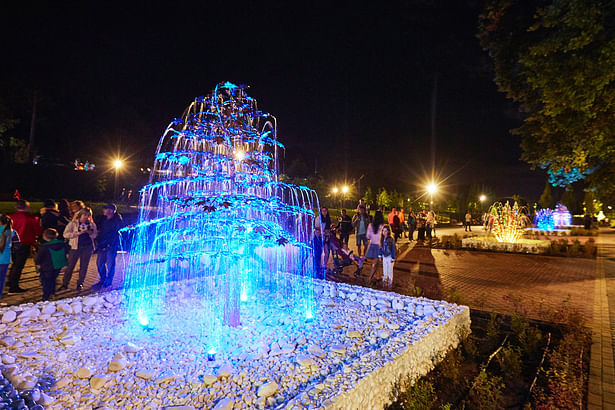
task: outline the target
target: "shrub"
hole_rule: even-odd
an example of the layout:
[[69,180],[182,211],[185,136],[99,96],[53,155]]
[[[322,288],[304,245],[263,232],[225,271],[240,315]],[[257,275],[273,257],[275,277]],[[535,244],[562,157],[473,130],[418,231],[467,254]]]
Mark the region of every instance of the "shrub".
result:
[[573,257],[578,257],[583,255],[581,251],[581,245],[578,239],[575,239],[572,243],[572,244],[568,249],[567,255]]
[[507,383],[510,384],[518,381],[519,376],[520,377],[522,369],[521,359],[521,355],[518,347],[509,345],[503,348],[497,357],[498,362],[502,373],[506,379]]
[[504,387],[501,377],[497,376],[489,375],[485,369],[481,369],[480,373],[476,377],[469,393],[469,408],[475,408],[487,410],[501,408],[500,402],[502,397],[502,390]]
[[403,393],[402,393],[400,401],[404,409],[429,409],[436,408],[437,397],[432,383],[424,379],[420,379]]
[[449,249],[458,249],[462,247],[462,245],[461,238],[456,234],[452,235],[444,235],[440,237],[440,243],[442,248]]
[[599,231],[596,229],[589,229],[589,230],[582,228],[572,228],[570,231],[570,235],[573,236],[597,236]]
[[500,344],[501,342],[501,335],[500,337],[501,330],[502,320],[500,316],[496,313],[492,312],[486,329],[487,343],[490,349]]
[[591,238],[586,241],[584,245],[583,244],[584,255],[589,258],[592,258],[596,257],[597,253],[597,249],[594,238]]
[[465,304],[464,298],[462,296],[459,292],[456,287],[453,287],[449,289],[448,294],[446,300],[451,303],[454,303],[460,305]]

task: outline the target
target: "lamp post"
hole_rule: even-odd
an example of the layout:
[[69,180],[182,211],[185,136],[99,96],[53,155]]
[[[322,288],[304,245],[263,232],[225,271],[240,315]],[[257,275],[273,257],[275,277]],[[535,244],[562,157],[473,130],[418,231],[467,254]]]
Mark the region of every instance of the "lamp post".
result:
[[340,207],[344,208],[345,206],[345,202],[346,194],[348,193],[349,189],[350,188],[346,185],[345,184],[342,188],[342,206]]
[[118,191],[119,185],[118,187],[119,177],[119,171],[123,166],[123,161],[119,158],[115,160],[114,159],[113,166],[115,170],[114,189],[114,200],[117,200],[118,196]]
[[339,191],[338,187],[334,187],[332,190],[332,191],[334,195],[334,204],[338,205],[337,204],[337,195]]

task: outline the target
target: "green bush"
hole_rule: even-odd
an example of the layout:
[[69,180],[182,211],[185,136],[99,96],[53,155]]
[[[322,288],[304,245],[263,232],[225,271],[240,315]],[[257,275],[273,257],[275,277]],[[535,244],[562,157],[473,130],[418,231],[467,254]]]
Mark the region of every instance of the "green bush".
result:
[[501,371],[505,378],[508,384],[512,384],[518,381],[522,370],[521,355],[518,347],[509,344],[501,350],[497,357],[498,362],[500,366]]
[[502,391],[505,386],[504,385],[501,377],[488,374],[485,369],[481,369],[481,370],[474,380],[473,386],[469,393],[469,408],[474,408],[486,410],[495,410],[501,408]]
[[424,379],[420,379],[403,393],[402,393],[400,402],[404,409],[429,409],[436,408],[437,401],[437,397],[432,383]]
[[597,249],[594,238],[591,238],[587,240],[583,246],[583,252],[585,256],[589,258],[593,258],[597,256]]

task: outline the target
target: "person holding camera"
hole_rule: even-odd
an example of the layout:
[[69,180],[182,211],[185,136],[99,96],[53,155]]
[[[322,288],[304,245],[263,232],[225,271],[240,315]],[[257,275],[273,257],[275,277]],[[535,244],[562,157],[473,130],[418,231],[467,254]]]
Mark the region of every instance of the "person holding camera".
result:
[[90,208],[83,208],[76,213],[66,227],[64,233],[64,237],[69,240],[70,250],[66,270],[63,277],[63,283],[59,290],[66,290],[70,282],[74,268],[79,259],[80,264],[79,275],[76,290],[82,291],[88,267],[94,248],[94,240],[97,235],[97,228],[92,218],[92,212]]

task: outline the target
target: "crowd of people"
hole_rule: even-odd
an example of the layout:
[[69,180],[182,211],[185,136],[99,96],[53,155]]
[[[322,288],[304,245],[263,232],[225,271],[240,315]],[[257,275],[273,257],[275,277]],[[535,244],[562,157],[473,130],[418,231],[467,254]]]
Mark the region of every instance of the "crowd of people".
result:
[[92,210],[79,200],[71,202],[65,199],[56,202],[50,199],[45,201],[39,217],[32,215],[28,201],[20,199],[15,203],[16,212],[6,215],[0,214],[0,299],[6,283],[8,295],[26,292],[20,285],[22,272],[29,257],[34,254],[34,264],[39,276],[43,291],[42,300],[49,300],[55,295],[57,279],[64,268],[62,281],[58,291],[68,290],[74,269],[79,261],[79,273],[75,290],[82,291],[92,254],[98,254],[96,259],[99,281],[94,285],[93,290],[111,286],[115,270],[116,255],[120,245],[119,231],[124,225],[122,217],[114,204],[108,204],[103,207],[103,213],[95,220]]
[[[432,238],[435,234],[436,214],[432,211],[421,210],[415,213],[412,209],[406,214],[403,208],[392,208],[386,219],[382,210],[377,209],[372,217],[365,203],[361,198],[352,219],[346,209],[342,209],[338,221],[334,224],[326,207],[321,207],[319,220],[315,228],[313,244],[314,248],[314,264],[316,271],[322,275],[333,270],[327,269],[330,258],[333,259],[335,269],[340,265],[357,264],[357,269],[354,276],[359,276],[366,261],[372,262],[368,280],[372,281],[379,265],[382,265],[384,287],[391,288],[393,279],[393,267],[396,251],[396,244],[401,237],[406,238],[410,241],[415,241],[414,233],[417,232],[416,241],[421,243]],[[352,234],[354,234],[357,251],[357,255],[347,247]]]

